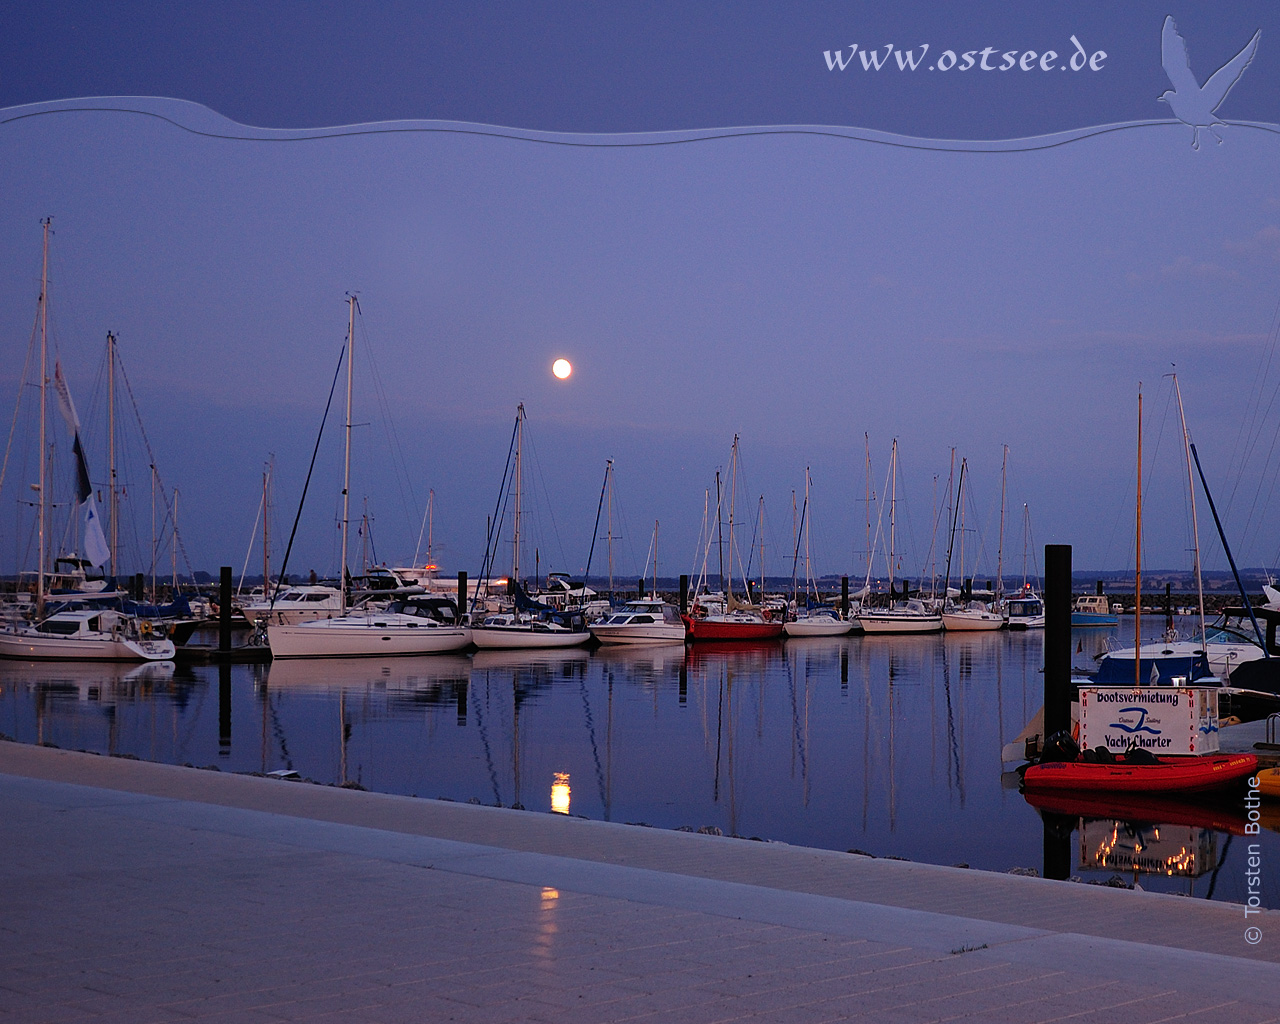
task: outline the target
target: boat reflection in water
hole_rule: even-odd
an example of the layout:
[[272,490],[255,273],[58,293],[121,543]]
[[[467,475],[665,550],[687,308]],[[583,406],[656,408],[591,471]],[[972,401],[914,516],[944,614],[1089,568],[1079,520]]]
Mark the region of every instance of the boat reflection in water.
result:
[[[268,665],[182,666],[155,674],[119,666],[0,663],[0,732],[15,739],[241,772],[291,772],[326,785],[358,784],[371,790],[670,828],[700,829],[830,849],[997,870],[1043,867],[1046,829],[1037,809],[1001,782],[1000,748],[1018,733],[1042,701],[1043,634],[997,632],[969,634],[811,638],[769,642],[484,652],[380,659],[287,660]],[[1245,846],[1225,820],[1189,823],[1210,832],[1216,843],[1216,898],[1243,901]],[[1071,873],[1104,881],[1113,868],[1075,866],[1080,818],[1129,816],[1082,813],[1065,821]],[[1263,856],[1280,860],[1280,839],[1263,829]],[[1150,876],[1143,888],[1186,886],[1180,878]],[[1263,902],[1280,904],[1271,878]],[[1196,866],[1209,862],[1196,845]]]

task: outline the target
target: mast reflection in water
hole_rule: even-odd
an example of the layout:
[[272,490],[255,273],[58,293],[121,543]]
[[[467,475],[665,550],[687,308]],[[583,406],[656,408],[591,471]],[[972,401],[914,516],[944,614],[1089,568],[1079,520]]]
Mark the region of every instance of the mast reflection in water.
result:
[[[572,779],[572,814],[595,819],[722,832],[727,835],[997,870],[1042,867],[1044,827],[1039,814],[1001,774],[1000,748],[1017,734],[1042,700],[1042,637],[1038,632],[794,639],[782,642],[550,651],[495,651],[398,659],[302,660],[230,667],[221,686],[218,667],[0,662],[0,731],[20,741],[241,772],[293,771],[316,782],[431,798],[567,813]],[[1213,898],[1242,900],[1244,844],[1215,831],[1198,860],[1214,867]],[[1144,875],[1143,887],[1187,891],[1185,879]],[[1276,835],[1263,830],[1263,857],[1280,864]],[[1077,862],[1072,871],[1087,878],[1107,878],[1106,868]]]

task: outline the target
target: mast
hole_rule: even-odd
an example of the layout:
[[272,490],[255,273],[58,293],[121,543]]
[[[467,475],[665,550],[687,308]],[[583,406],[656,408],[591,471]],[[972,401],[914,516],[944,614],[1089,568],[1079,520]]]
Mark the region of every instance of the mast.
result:
[[[813,559],[810,555],[809,548],[809,466],[804,466],[804,509],[805,513],[804,532],[804,577],[805,593],[808,594],[809,586],[813,581]],[[764,557],[762,553],[760,560],[763,569]],[[814,597],[818,596],[817,592],[818,588],[814,588]],[[764,541],[759,541],[763,548]]]
[[[607,491],[607,551],[608,575],[610,602],[612,602],[614,589],[613,572],[614,567],[612,543],[612,514],[613,492],[613,476],[612,472],[613,460],[607,460],[606,477],[608,486]],[[584,589],[587,584],[584,579]]]
[[869,445],[869,432],[864,432],[865,462],[865,487],[866,491],[864,505],[866,516],[866,546],[867,578],[869,581],[872,571],[872,552],[870,511],[871,491],[871,463]]
[[999,604],[1003,591],[1003,549],[1007,477],[1007,463],[1008,445],[1003,445],[1002,474],[1002,489],[1000,527],[998,549],[998,563],[995,600]]
[[172,552],[172,600],[176,599],[178,591],[177,556],[178,531],[178,505],[179,491],[175,486],[173,494]]
[[1192,474],[1192,468],[1190,444],[1180,389],[1176,373],[1172,375],[1179,408],[1187,467],[1189,493],[1190,497],[1193,531],[1193,546],[1194,572],[1197,585],[1201,640],[1202,648],[1207,644],[1203,590],[1198,533],[1198,524],[1196,508],[1194,478]]
[[656,599],[657,595],[658,565],[658,550],[657,546],[658,536],[659,521],[655,520],[653,540],[653,553],[654,557],[653,566],[653,588],[651,596]]
[[725,585],[723,549],[722,516],[721,512],[722,500],[719,468],[716,472],[717,506],[717,517],[716,530],[718,554],[719,586],[722,593],[726,592]]
[[434,488],[429,489],[429,495],[427,508],[428,524],[428,538],[427,565],[434,565],[433,554],[433,522]]
[[1138,397],[1137,455],[1137,487],[1135,545],[1136,554],[1135,563],[1135,686],[1141,686],[1140,653],[1141,584],[1142,501],[1141,497],[1142,477],[1142,395],[1140,381]]
[[735,433],[731,454],[729,529],[729,574],[726,584],[726,610],[731,610],[732,602],[732,577],[734,561],[734,518],[736,495],[736,463],[737,457],[738,435]]
[[896,553],[896,484],[897,462],[897,441],[895,437],[892,442],[891,455],[891,490],[890,513],[890,551],[889,556],[888,579],[891,595],[894,587],[894,564]]
[[761,558],[760,563],[760,586],[759,603],[763,603],[765,584],[764,543],[764,531],[763,527],[764,509],[764,496],[761,494],[759,504],[759,513],[758,518],[759,524],[760,546],[760,554]]
[[38,619],[43,617],[45,596],[47,495],[46,442],[47,368],[47,309],[48,241],[51,218],[42,220],[43,234],[42,276],[40,298],[40,329],[41,337],[40,378],[39,455],[40,467],[39,476],[38,539],[39,543],[36,610]]
[[519,403],[517,413],[514,484],[515,488],[513,546],[513,560],[512,579],[518,583],[520,564],[520,536],[522,492],[522,442],[525,413],[523,403]]
[[156,573],[158,556],[156,520],[156,496],[157,474],[155,465],[151,463],[151,552],[150,559],[151,581],[151,601],[155,604],[156,594]]
[[348,573],[347,569],[349,517],[350,461],[352,422],[353,363],[354,349],[354,316],[357,304],[356,296],[348,292],[349,316],[349,327],[347,343],[347,361],[348,367],[346,405],[345,444],[343,499],[340,581],[340,606],[341,614],[345,615],[348,602]]
[[269,521],[269,488],[273,462],[268,462],[264,468],[263,477],[263,498],[262,502],[263,514],[263,599],[270,604],[272,591],[270,581],[270,544]]
[[109,468],[110,561],[111,565],[110,574],[115,575],[118,571],[118,504],[114,391],[115,363],[115,348],[117,340],[112,332],[107,333],[108,402]]

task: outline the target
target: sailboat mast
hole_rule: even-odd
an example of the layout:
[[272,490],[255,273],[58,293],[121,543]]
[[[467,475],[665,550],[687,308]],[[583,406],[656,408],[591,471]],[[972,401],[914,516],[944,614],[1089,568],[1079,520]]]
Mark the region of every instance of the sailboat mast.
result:
[[731,454],[729,529],[729,574],[726,585],[726,593],[727,603],[732,603],[732,577],[734,562],[734,519],[736,492],[736,463],[737,457],[738,435],[735,434]]
[[179,491],[175,486],[173,496],[172,548],[172,595],[171,600],[176,599],[178,591],[177,561],[178,525],[178,505]]
[[114,388],[115,366],[116,357],[115,353],[116,339],[112,332],[107,333],[108,401],[109,473],[110,558],[110,573],[114,576],[118,571],[118,503]]
[[263,600],[271,602],[270,565],[269,501],[269,487],[273,463],[269,462],[264,468],[263,477],[263,587]]
[[719,586],[722,593],[725,593],[725,583],[723,549],[722,516],[722,501],[720,477],[720,472],[717,468],[716,475],[717,505],[717,515],[716,530],[718,557]]
[[891,490],[890,513],[890,547],[888,577],[891,595],[894,587],[894,562],[896,554],[896,523],[895,519],[896,507],[897,441],[895,437],[892,444],[891,455]]
[[653,589],[650,596],[657,599],[658,573],[658,546],[657,548],[658,537],[659,521],[655,520],[653,540]]
[[1142,487],[1142,396],[1140,383],[1138,397],[1137,452],[1137,489],[1135,543],[1135,619],[1135,686],[1141,686],[1140,653],[1141,583],[1142,503],[1141,491]]
[[1006,501],[1007,465],[1008,445],[1004,445],[1002,465],[1002,489],[1000,527],[998,550],[998,562],[996,588],[996,601],[1000,600],[1003,590],[1003,547]]
[[[804,525],[804,538],[806,561],[806,589],[813,582],[813,578],[811,562],[810,529],[807,513],[807,507],[809,503],[811,478],[810,469],[806,465],[806,481],[804,505],[806,512],[806,521]],[[818,597],[815,589],[814,598]]]
[[871,498],[871,463],[869,445],[869,432],[864,432],[865,462],[865,499],[864,504],[866,519],[866,548],[867,578],[869,581],[872,570],[872,554],[870,504]]
[[613,573],[614,567],[612,541],[612,510],[613,488],[613,475],[612,470],[613,462],[610,458],[607,462],[606,474],[608,483],[607,496],[607,554],[610,600],[612,600],[614,589]]
[[522,491],[522,448],[523,424],[525,415],[523,403],[518,404],[517,416],[514,483],[515,487],[513,545],[513,562],[512,579],[518,583],[520,564],[520,542]]
[[46,432],[47,378],[47,312],[48,240],[51,218],[44,218],[43,225],[42,279],[40,297],[41,348],[40,371],[39,459],[40,463],[39,478],[38,535],[37,618],[43,618],[45,594],[47,505]]
[[354,349],[354,317],[356,306],[356,297],[352,294],[348,294],[349,314],[349,327],[347,343],[347,359],[348,369],[347,382],[344,471],[340,582],[340,603],[341,613],[345,615],[348,602],[347,565],[349,524],[350,461],[352,422],[353,363]]
[[1198,594],[1198,606],[1202,648],[1205,644],[1206,630],[1202,577],[1198,536],[1198,524],[1196,508],[1194,479],[1192,471],[1190,444],[1178,379],[1176,373],[1172,375],[1178,403],[1184,443],[1184,450],[1186,458],[1193,530],[1193,547],[1194,569]]

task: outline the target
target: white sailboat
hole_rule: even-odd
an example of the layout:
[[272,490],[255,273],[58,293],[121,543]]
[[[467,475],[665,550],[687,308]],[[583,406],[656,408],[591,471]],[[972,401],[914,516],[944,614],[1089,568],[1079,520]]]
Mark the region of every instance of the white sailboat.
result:
[[[513,457],[511,483],[514,502],[513,529],[513,564],[508,584],[515,608],[486,615],[480,622],[471,624],[471,642],[481,649],[552,648],[576,647],[587,643],[591,638],[583,613],[576,609],[559,610],[530,598],[520,583],[523,453],[524,405],[518,406],[511,451]],[[493,534],[488,545],[480,587],[485,589],[489,582],[502,517],[497,513],[491,522]],[[499,496],[499,508],[503,507],[503,495]]]
[[[35,623],[13,621],[0,631],[0,657],[52,660],[162,661],[174,658],[174,644],[166,638],[153,633],[149,622],[101,605],[106,590],[70,595],[98,607],[73,606],[48,614],[47,538],[50,497],[47,463],[48,323],[48,248],[50,220],[44,220],[42,273],[39,303],[40,350],[39,371],[39,482],[34,488],[37,493],[37,529],[39,552],[33,608]],[[73,449],[76,459],[77,505],[85,511],[84,541],[88,558],[58,559],[79,569],[82,580],[92,568],[107,563],[112,555],[101,528],[79,432],[79,420],[60,366],[56,366],[54,382],[65,421],[74,438]]]
[[367,609],[348,614],[346,593],[348,541],[355,313],[358,304],[354,295],[348,295],[349,319],[347,342],[347,384],[341,566],[341,584],[338,588],[314,585],[290,588],[271,602],[244,608],[246,616],[268,617],[268,641],[274,658],[321,658],[427,654],[461,649],[470,643],[470,630],[458,623],[457,605],[438,598],[407,598],[381,610]]
[[[964,485],[967,469],[967,459],[962,459],[959,479],[957,485],[957,504],[953,513],[951,539],[948,549],[946,581],[946,603],[942,612],[943,627],[948,631],[995,631],[1005,626],[1003,614],[997,610],[998,595],[994,593],[980,595],[963,584],[961,590],[953,592],[950,587],[951,552],[958,523],[961,535],[961,553],[960,568],[962,581],[964,577]],[[1003,518],[1003,501],[1002,497],[1002,522]]]
[[[858,615],[858,622],[866,634],[894,634],[933,633],[941,631],[943,627],[941,615],[918,599],[910,598],[908,587],[904,584],[904,597],[897,601],[893,577],[896,541],[896,495],[897,443],[895,438],[892,445],[890,475],[890,537],[888,559],[888,581],[890,589],[890,604],[885,607],[871,607],[864,601]],[[870,561],[866,587],[870,587]]]
[[[784,631],[788,637],[823,637],[845,635],[853,630],[855,623],[841,617],[834,607],[819,600],[812,573],[810,538],[810,493],[811,479],[809,469],[806,465],[805,496],[801,514],[803,539],[805,551],[806,608],[800,609],[798,594],[794,598],[796,605],[795,616],[784,623]],[[794,584],[798,548],[793,558],[793,594],[796,590]]]

